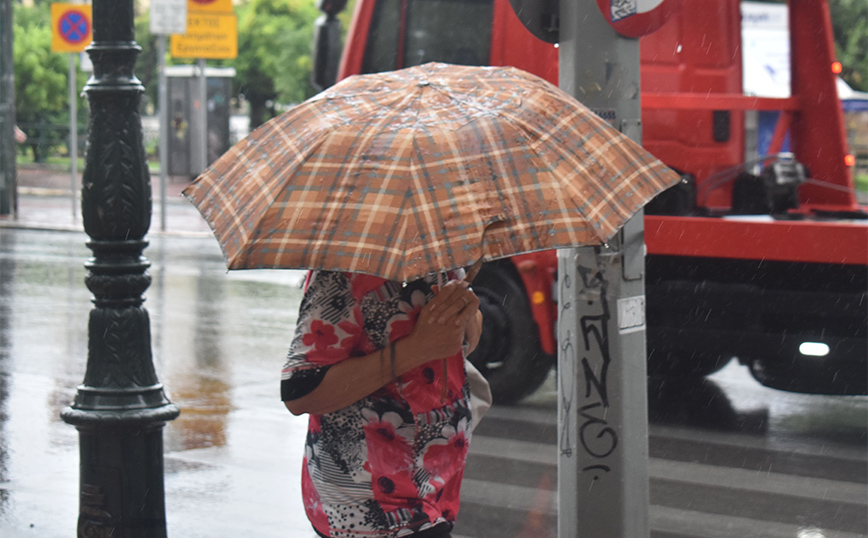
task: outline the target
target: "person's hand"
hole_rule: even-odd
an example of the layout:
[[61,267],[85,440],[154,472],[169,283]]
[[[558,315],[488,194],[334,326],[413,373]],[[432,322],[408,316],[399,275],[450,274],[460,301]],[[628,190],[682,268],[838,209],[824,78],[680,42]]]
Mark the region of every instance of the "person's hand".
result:
[[427,323],[431,324],[435,323],[444,324],[450,322],[457,326],[465,326],[471,319],[475,318],[480,302],[478,298],[473,292],[468,282],[455,280],[449,282],[441,288],[437,286],[432,287],[435,293],[434,299],[424,308],[430,315],[427,319]]
[[465,337],[465,326],[452,323],[438,323],[432,317],[431,311],[427,307],[422,309],[413,330],[408,337],[418,361],[418,366],[432,360],[446,358],[456,354],[461,350]]

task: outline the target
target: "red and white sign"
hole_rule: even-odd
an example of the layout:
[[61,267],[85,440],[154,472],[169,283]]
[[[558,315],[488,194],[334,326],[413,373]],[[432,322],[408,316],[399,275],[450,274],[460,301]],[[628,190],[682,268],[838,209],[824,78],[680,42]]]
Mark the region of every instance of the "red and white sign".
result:
[[598,7],[606,19],[617,32],[628,37],[638,38],[651,33],[655,31],[668,21],[672,14],[680,8],[681,0],[596,0]]

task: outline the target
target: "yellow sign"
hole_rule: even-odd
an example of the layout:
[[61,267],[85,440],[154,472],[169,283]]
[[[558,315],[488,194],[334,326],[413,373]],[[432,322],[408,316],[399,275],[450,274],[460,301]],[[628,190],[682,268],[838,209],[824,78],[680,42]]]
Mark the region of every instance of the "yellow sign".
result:
[[80,4],[73,4],[51,3],[52,39],[51,48],[52,52],[63,52],[78,53],[83,51],[92,42],[92,11],[90,5]]
[[188,12],[231,13],[233,12],[232,0],[187,0],[187,6]]
[[[182,35],[175,34],[171,36],[171,55],[175,58],[211,59],[232,59],[237,57],[237,17],[231,13],[202,13],[188,12],[187,23],[187,33]],[[192,5],[192,1],[187,5]]]

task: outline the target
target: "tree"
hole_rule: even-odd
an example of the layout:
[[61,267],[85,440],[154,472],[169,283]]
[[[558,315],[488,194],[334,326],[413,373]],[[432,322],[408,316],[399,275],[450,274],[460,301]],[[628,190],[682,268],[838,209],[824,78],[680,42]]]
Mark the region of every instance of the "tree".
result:
[[314,4],[314,0],[250,0],[238,8],[238,58],[228,64],[236,69],[236,92],[243,95],[251,105],[250,125],[253,129],[275,114],[274,102],[299,102],[314,93],[309,81],[311,65],[311,47],[314,23],[319,13]]
[[158,81],[158,47],[157,42],[158,36],[150,33],[150,18],[148,13],[135,18],[135,36],[136,42],[142,49],[136,61],[135,68],[135,74],[145,88],[145,95],[141,106],[146,107],[150,104],[157,105]]
[[854,89],[863,90],[868,90],[868,2],[864,0],[830,0],[830,8],[838,58],[845,68],[841,75]]
[[[19,123],[24,124],[34,156],[34,160],[41,160],[41,142],[59,143],[64,138],[53,132],[39,133],[39,124],[68,122],[68,59],[64,54],[52,53],[51,48],[50,14],[47,3],[33,7],[15,6],[13,27],[14,41],[13,60],[15,68],[15,90],[17,119]],[[77,87],[82,88],[85,78],[80,72],[77,76]],[[77,106],[83,113],[86,109],[83,99],[77,99]]]

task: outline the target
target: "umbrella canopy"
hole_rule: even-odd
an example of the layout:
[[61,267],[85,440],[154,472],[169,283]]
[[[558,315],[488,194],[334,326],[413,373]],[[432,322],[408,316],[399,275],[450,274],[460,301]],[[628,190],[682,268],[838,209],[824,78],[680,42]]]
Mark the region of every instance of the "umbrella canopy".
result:
[[540,78],[515,68],[471,67],[432,63],[402,70],[350,77],[260,127],[222,156],[184,191],[212,227],[231,269],[258,268],[303,268],[359,272],[404,282],[437,271],[470,265],[483,256],[488,260],[531,251],[604,243],[653,196],[680,180],[676,174],[569,95]]

